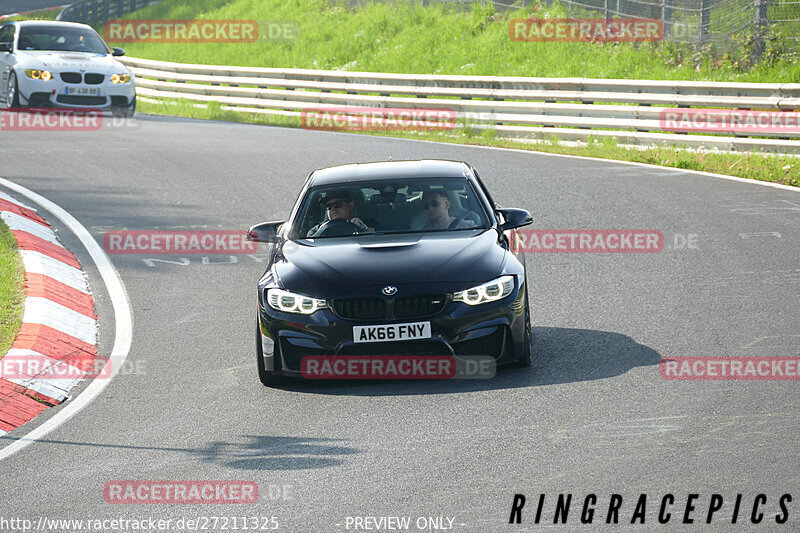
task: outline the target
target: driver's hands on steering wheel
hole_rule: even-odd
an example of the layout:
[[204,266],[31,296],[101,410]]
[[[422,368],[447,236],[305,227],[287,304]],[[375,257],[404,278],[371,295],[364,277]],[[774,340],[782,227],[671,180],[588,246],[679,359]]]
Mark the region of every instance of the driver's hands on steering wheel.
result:
[[323,223],[318,229],[307,236],[312,238],[325,236],[330,237],[360,234],[363,230],[357,224],[341,219],[334,219]]

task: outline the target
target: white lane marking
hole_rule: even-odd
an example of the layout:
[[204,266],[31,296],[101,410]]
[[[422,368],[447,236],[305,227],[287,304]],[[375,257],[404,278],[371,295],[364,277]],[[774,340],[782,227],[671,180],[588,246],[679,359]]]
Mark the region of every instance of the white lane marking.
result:
[[10,456],[42,438],[78,413],[98,396],[120,371],[129,353],[132,340],[133,318],[129,300],[124,284],[109,258],[84,226],[64,209],[40,195],[6,179],[0,177],[0,185],[19,193],[42,207],[54,215],[80,239],[96,266],[105,285],[111,300],[114,313],[115,329],[114,343],[111,354],[111,371],[108,379],[96,379],[75,399],[65,404],[61,410],[41,425],[0,450],[0,461]]
[[777,232],[757,232],[753,233],[739,233],[740,238],[744,239],[748,239],[754,237],[769,237],[782,238],[781,233]]
[[46,298],[27,296],[25,302],[22,322],[40,324],[57,330],[65,334],[78,339],[88,344],[95,345],[97,340],[97,332],[96,319],[92,318]]
[[53,230],[41,224],[30,219],[11,212],[3,211],[0,216],[11,230],[16,230],[26,232],[49,242],[63,248],[62,244],[58,241]]
[[26,273],[34,273],[44,275],[82,292],[89,294],[87,282],[82,271],[36,251],[20,250]]
[[724,206],[731,212],[749,215],[767,215],[789,213],[800,213],[800,205],[794,203],[787,200],[777,200],[778,205],[767,203],[741,203],[740,207]]

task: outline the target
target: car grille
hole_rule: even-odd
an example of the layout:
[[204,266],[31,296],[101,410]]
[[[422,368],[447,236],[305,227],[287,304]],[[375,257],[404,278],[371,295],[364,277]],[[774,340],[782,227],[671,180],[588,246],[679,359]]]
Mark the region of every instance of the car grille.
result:
[[385,318],[387,311],[387,301],[377,298],[345,298],[343,299],[337,299],[333,301],[333,311],[342,318],[351,319],[374,319]]
[[473,339],[453,344],[453,348],[456,354],[465,356],[469,355],[498,357],[504,352],[504,341],[506,340],[507,334],[510,335],[506,327],[498,327],[493,333]]
[[280,338],[279,343],[279,350],[287,369],[293,371],[300,371],[302,366],[302,358],[310,356],[389,356],[393,355],[416,356],[452,356],[453,353],[444,341],[428,340],[374,343],[367,345],[357,344],[345,345],[337,354],[332,351],[295,345],[285,338]]
[[355,344],[342,347],[338,355],[353,356],[363,356],[376,355],[380,356],[395,355],[425,356],[428,355],[452,355],[452,353],[445,343],[441,341],[429,340],[419,340],[417,341],[387,342],[382,342],[367,344]]
[[105,105],[106,101],[106,97],[94,96],[63,95],[57,95],[57,102],[59,103],[75,105],[81,105],[98,106]]
[[294,371],[300,371],[301,367],[302,357],[315,356],[332,355],[331,351],[299,346],[294,345],[285,338],[281,338],[279,341],[280,354],[283,356],[283,360],[288,369]]
[[430,295],[410,296],[399,298],[394,302],[394,313],[397,318],[415,318],[432,315],[441,311],[444,307],[446,303],[446,295]]
[[102,74],[92,73],[88,73],[84,75],[84,80],[86,84],[90,84],[94,85],[101,84],[104,80],[105,76]]
[[82,77],[80,73],[68,72],[64,72],[60,74],[61,78],[64,82],[72,84],[76,84],[81,83]]
[[446,295],[441,294],[433,295],[419,295],[402,297],[392,301],[376,298],[345,298],[333,300],[333,311],[340,317],[353,320],[397,318],[403,319],[418,318],[433,315],[441,311],[447,303]]

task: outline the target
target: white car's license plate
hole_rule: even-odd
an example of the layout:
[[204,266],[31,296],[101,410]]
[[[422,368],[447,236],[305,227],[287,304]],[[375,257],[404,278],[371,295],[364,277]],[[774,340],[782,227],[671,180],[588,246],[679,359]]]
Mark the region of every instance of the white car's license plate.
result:
[[423,322],[383,325],[361,326],[353,326],[353,340],[357,343],[399,341],[431,338],[431,325],[429,321]]
[[79,95],[96,96],[100,96],[100,88],[80,87],[65,87],[65,95]]

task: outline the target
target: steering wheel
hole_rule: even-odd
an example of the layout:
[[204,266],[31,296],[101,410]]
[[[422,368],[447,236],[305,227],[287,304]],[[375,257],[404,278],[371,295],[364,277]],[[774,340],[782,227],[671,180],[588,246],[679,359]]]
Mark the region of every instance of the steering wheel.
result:
[[358,234],[362,231],[358,226],[348,221],[341,219],[334,219],[326,222],[316,231],[313,237],[319,237],[323,236],[328,237],[344,236]]

